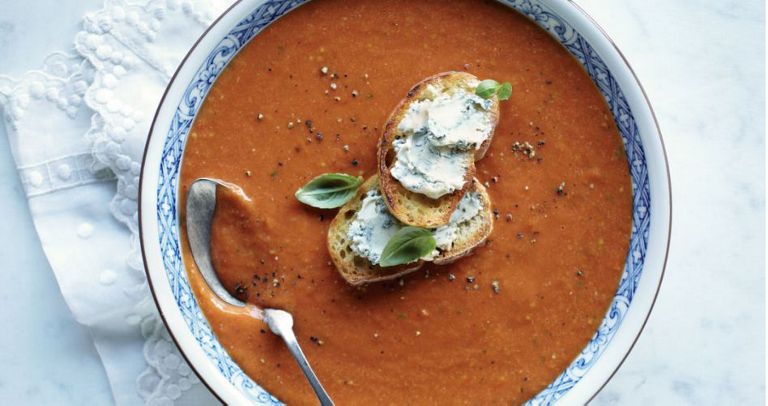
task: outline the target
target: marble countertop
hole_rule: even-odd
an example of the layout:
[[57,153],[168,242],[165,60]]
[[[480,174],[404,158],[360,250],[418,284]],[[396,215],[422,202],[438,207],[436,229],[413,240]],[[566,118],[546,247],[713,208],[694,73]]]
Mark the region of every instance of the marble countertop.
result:
[[[592,403],[596,405],[663,405],[765,404],[765,93],[764,3],[760,1],[635,0],[608,2],[597,0],[575,0],[606,29],[631,63],[655,107],[668,150],[673,187],[673,234],[666,275],[658,300],[645,331],[620,370]],[[6,215],[0,230],[0,271],[8,282],[0,286],[0,317],[9,332],[0,336],[0,404],[111,404],[112,398],[103,368],[86,329],[76,323],[67,308],[38,242],[4,131],[0,128],[0,211]],[[38,0],[27,2],[0,2],[0,73],[15,76],[38,67],[49,52],[68,49],[83,13],[100,7],[101,0]]]

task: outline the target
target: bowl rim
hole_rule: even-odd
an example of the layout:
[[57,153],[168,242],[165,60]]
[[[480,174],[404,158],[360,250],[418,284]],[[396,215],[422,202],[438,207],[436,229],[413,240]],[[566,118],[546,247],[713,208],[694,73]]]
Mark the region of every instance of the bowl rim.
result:
[[[156,167],[148,169],[147,160],[152,146],[153,134],[158,132],[158,120],[178,77],[200,45],[225,20],[233,18],[232,11],[250,3],[255,7],[270,2],[266,0],[236,0],[206,27],[183,57],[164,90],[152,119],[142,156],[142,164],[139,178],[138,205],[138,228],[142,259],[149,289],[160,316],[170,336],[183,358],[205,386],[219,400],[227,404],[227,400],[242,400],[243,396],[232,384],[221,376],[209,376],[201,370],[209,367],[213,364],[207,358],[202,365],[196,364],[194,354],[188,354],[186,348],[188,344],[184,343],[172,326],[176,324],[168,319],[173,316],[166,313],[154,284],[146,247],[145,216],[157,212],[151,208],[146,211],[143,206],[146,201],[144,187],[149,172],[157,171]],[[600,384],[591,386],[594,388],[586,398],[586,403],[592,401],[597,395],[613,378],[634,348],[648,321],[655,306],[666,271],[670,247],[672,227],[672,184],[667,151],[657,117],[646,91],[628,60],[611,37],[595,19],[573,0],[539,0],[562,12],[570,7],[575,13],[577,18],[583,18],[589,27],[593,28],[598,36],[603,38],[625,68],[631,82],[635,84],[639,93],[642,107],[646,109],[649,116],[646,121],[650,123],[655,134],[651,134],[650,139],[658,141],[659,152],[654,155],[663,163],[662,167],[666,180],[649,181],[649,185],[663,183],[660,190],[667,201],[660,208],[651,203],[655,214],[661,210],[667,222],[660,224],[667,233],[659,234],[665,237],[655,285],[649,303],[642,309],[641,320],[624,352]],[[569,391],[561,398],[556,400],[557,404],[573,402],[573,391]],[[184,333],[189,333],[187,323],[182,323]],[[164,129],[157,134],[158,138],[166,135]],[[147,194],[152,196],[154,189],[149,189]],[[497,0],[508,7],[503,0]],[[295,7],[306,4],[308,0]],[[197,346],[193,339],[191,344]],[[636,305],[631,309],[639,309]],[[171,309],[178,310],[178,306]]]
[[610,35],[588,12],[573,0],[565,0],[576,10],[586,18],[590,23],[607,41],[623,62],[635,82],[650,113],[660,146],[666,175],[666,185],[668,200],[668,220],[666,230],[666,241],[661,269],[656,288],[644,319],[629,347],[608,377],[594,392],[589,398],[587,403],[591,402],[607,385],[617,373],[635,347],[647,324],[654,309],[665,275],[668,261],[671,238],[673,214],[673,202],[671,176],[669,162],[663,135],[655,112],[645,89],[629,61]]

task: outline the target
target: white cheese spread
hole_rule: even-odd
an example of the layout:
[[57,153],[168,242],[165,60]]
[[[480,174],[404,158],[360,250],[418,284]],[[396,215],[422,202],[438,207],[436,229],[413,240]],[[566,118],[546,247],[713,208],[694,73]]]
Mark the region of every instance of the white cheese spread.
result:
[[463,152],[448,148],[437,147],[429,142],[425,133],[421,132],[405,138],[396,139],[393,146],[396,155],[396,161],[391,170],[391,175],[401,183],[405,188],[414,192],[423,194],[431,198],[436,199],[448,193],[462,189],[465,181],[465,175],[471,160],[470,152]]
[[449,223],[434,230],[433,234],[435,238],[437,248],[442,251],[446,251],[451,249],[455,240],[460,236],[462,227],[466,226],[469,222],[481,213],[482,204],[479,193],[472,191],[464,194],[458,205],[456,210],[452,214]]
[[382,253],[387,243],[404,225],[389,213],[383,198],[378,190],[370,190],[363,200],[361,209],[357,212],[347,231],[347,236],[351,242],[350,247],[356,256],[367,258],[372,264],[378,264]]
[[407,111],[398,125],[398,131],[405,136],[392,142],[396,157],[391,173],[406,189],[436,199],[463,187],[468,164],[473,158],[473,151],[479,148],[483,142],[489,138],[493,130],[491,108],[492,102],[462,89],[438,94],[434,87],[428,87],[426,93],[434,97],[411,103]]
[[[382,253],[387,243],[404,225],[390,214],[382,197],[378,190],[373,190],[366,193],[361,207],[351,222],[346,236],[351,242],[350,247],[356,256],[366,258],[373,264],[378,264]],[[481,213],[482,203],[478,192],[468,192],[463,197],[456,210],[452,215],[449,223],[432,231],[438,248],[421,259],[430,260],[437,256],[442,251],[446,251],[451,249],[455,240],[460,236],[461,228]]]

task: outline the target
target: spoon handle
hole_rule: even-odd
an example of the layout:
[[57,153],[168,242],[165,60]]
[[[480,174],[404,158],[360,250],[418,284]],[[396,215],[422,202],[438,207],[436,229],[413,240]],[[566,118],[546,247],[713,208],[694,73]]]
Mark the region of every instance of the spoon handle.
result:
[[292,329],[287,329],[281,332],[281,336],[286,344],[289,350],[299,365],[299,366],[309,382],[320,402],[321,406],[334,406],[333,402],[319,381],[298,343]]

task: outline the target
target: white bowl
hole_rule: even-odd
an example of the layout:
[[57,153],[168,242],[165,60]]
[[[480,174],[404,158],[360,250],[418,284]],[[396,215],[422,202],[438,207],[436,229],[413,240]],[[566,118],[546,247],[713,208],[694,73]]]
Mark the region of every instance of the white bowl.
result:
[[[623,139],[632,177],[634,210],[631,242],[623,275],[610,308],[591,341],[565,370],[546,388],[530,400],[528,404],[584,404],[595,395],[616,371],[633,346],[649,315],[660,285],[666,261],[671,223],[671,190],[667,163],[662,139],[650,105],[636,77],[619,51],[597,24],[572,2],[565,0],[500,0],[505,4],[525,14],[548,32],[581,62],[606,98]],[[140,210],[141,240],[145,266],[153,293],[161,314],[179,348],[204,383],[226,404],[271,404],[280,402],[256,384],[234,363],[213,334],[191,291],[181,259],[178,226],[178,179],[182,156],[188,131],[213,81],[240,49],[265,26],[307,0],[240,0],[225,12],[201,37],[186,57],[171,81],[156,113],[146,146],[141,177]]]

